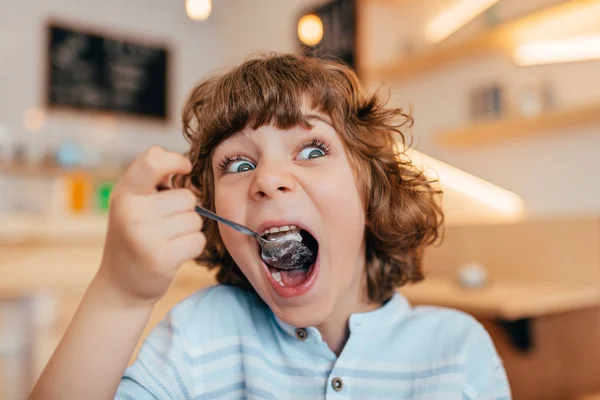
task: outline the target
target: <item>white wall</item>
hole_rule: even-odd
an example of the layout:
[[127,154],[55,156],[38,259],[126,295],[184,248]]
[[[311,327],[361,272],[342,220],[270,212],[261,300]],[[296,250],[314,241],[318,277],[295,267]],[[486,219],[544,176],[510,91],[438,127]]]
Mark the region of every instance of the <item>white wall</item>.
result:
[[171,44],[172,58],[170,105],[173,118],[170,124],[165,125],[140,121],[117,119],[113,121],[78,113],[61,114],[49,113],[43,129],[32,138],[32,142],[52,143],[65,138],[74,138],[84,141],[96,141],[113,134],[115,139],[111,143],[114,149],[136,154],[152,144],[158,144],[171,148],[180,149],[184,146],[179,127],[179,112],[184,96],[194,83],[208,71],[219,65],[220,57],[217,26],[213,20],[196,24],[187,18],[183,2],[158,0],[49,0],[33,2],[20,2],[9,0],[0,0],[0,7],[4,10],[0,14],[0,123],[19,139],[28,137],[22,126],[23,114],[28,108],[38,106],[43,102],[43,66],[45,61],[44,24],[49,17],[69,22],[87,25],[91,29],[143,38],[147,38]]
[[[579,129],[564,129],[551,135],[515,140],[463,150],[440,146],[436,141],[436,134],[441,129],[461,126],[468,123],[468,92],[477,84],[498,81],[507,89],[509,98],[514,99],[519,89],[549,80],[554,84],[558,107],[568,107],[600,102],[600,61],[523,68],[519,68],[502,55],[487,57],[478,57],[462,61],[394,83],[390,81],[393,101],[398,104],[412,104],[416,121],[414,131],[417,147],[421,151],[516,193],[524,198],[529,216],[570,215],[600,213],[600,146],[600,123]],[[363,31],[369,44],[363,60],[368,66],[401,58],[401,44],[406,37],[419,37],[423,22],[428,20],[444,1],[437,0],[429,3],[427,9],[424,2],[412,1],[398,4],[395,9],[378,2],[367,5],[364,11]],[[502,13],[507,16],[524,2],[518,0],[504,0]],[[372,82],[372,88],[378,86],[380,82]]]
[[221,53],[221,64],[230,65],[242,61],[250,53],[256,51],[278,51],[287,52],[297,50],[296,25],[298,19],[303,10],[327,0],[214,0],[213,4],[217,8],[214,17],[214,22],[218,25],[222,44]]

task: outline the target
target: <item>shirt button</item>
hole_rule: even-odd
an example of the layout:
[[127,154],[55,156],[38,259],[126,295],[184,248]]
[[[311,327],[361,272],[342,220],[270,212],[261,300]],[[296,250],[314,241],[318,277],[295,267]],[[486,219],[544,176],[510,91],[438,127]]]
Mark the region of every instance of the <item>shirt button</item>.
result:
[[302,328],[298,328],[295,332],[296,336],[297,339],[303,341],[307,338],[308,335],[306,329]]
[[343,388],[343,382],[341,378],[340,378],[337,377],[332,380],[332,386],[334,390],[338,392],[342,390]]

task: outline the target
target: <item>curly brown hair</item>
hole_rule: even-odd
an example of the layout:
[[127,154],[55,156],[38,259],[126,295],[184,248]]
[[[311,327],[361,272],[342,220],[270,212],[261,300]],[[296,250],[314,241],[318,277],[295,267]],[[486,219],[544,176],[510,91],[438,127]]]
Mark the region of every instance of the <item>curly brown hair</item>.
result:
[[[175,185],[189,187],[195,192],[203,206],[214,211],[212,157],[214,149],[224,140],[247,127],[253,130],[270,123],[280,129],[288,129],[300,125],[309,128],[310,124],[303,115],[303,106],[308,103],[312,109],[328,116],[342,140],[355,171],[355,179],[362,198],[366,217],[366,277],[368,296],[371,301],[382,302],[390,298],[396,287],[423,279],[422,266],[423,250],[440,236],[443,219],[440,203],[441,191],[419,170],[415,168],[405,152],[408,146],[404,130],[413,124],[413,118],[401,108],[389,108],[379,94],[366,97],[354,72],[346,66],[335,61],[305,57],[300,55],[271,53],[255,55],[233,69],[208,77],[193,89],[183,109],[184,135],[191,145],[189,157],[193,164],[192,173],[175,179]],[[206,221],[203,228],[207,241],[206,250],[195,260],[200,264],[219,269],[216,279],[221,283],[254,290],[224,246],[215,221]]]

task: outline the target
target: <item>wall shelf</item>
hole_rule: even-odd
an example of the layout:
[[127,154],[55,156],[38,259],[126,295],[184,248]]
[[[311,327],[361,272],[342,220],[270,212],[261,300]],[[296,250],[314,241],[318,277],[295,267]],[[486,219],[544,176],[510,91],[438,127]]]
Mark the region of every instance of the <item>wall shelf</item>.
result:
[[121,176],[122,170],[114,166],[100,166],[85,168],[87,167],[78,167],[70,168],[52,165],[35,165],[24,163],[0,163],[0,175],[34,178],[53,178],[69,174],[80,173],[84,173],[91,176],[98,177],[105,177],[109,179],[115,178]]
[[53,215],[13,214],[0,214],[0,246],[10,245],[55,244],[102,244],[106,233],[108,219],[106,214],[92,213]]
[[600,123],[600,102],[591,105],[563,110],[549,111],[535,117],[529,118],[520,116],[497,120],[476,122],[467,126],[440,132],[438,140],[440,144],[455,147],[469,147],[519,138],[543,135],[566,129],[576,128],[597,122]]
[[468,39],[456,43],[448,44],[443,43],[414,56],[398,62],[393,66],[381,67],[366,67],[360,70],[360,75],[368,79],[380,79],[398,81],[414,75],[456,62],[468,57],[492,52],[503,51],[508,52],[525,39],[536,36],[535,28],[538,24],[550,21],[558,16],[582,14],[589,13],[589,6],[600,7],[600,0],[567,0],[527,14],[521,17],[509,20]]

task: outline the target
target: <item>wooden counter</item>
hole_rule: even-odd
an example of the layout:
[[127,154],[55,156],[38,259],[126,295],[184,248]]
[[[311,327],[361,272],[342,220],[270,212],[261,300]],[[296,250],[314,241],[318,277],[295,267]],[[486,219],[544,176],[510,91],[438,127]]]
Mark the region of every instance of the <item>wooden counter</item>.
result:
[[430,277],[415,285],[402,288],[401,292],[414,304],[424,304],[455,308],[471,314],[477,317],[510,320],[525,318],[530,318],[593,307],[600,305],[600,286],[594,285],[563,285],[555,283],[496,281],[481,289],[465,289],[449,279]]
[[107,226],[107,216],[102,214],[59,215],[49,216],[30,214],[0,214],[0,245],[8,245],[59,244],[74,245],[85,244],[98,245],[103,243]]

